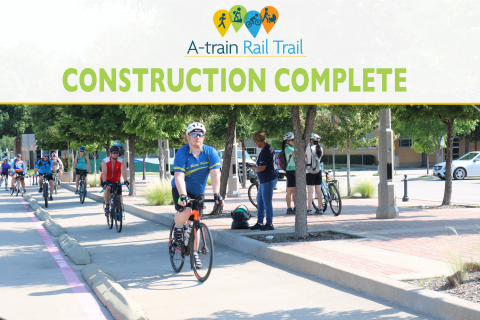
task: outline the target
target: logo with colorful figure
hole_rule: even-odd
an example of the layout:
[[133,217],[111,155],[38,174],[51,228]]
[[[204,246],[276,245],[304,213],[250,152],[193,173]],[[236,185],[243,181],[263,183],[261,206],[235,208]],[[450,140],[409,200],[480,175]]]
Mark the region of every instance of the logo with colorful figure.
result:
[[213,19],[216,28],[223,38],[231,25],[232,25],[236,33],[242,28],[243,24],[255,39],[262,26],[265,30],[267,34],[272,30],[278,20],[279,16],[278,10],[271,6],[266,6],[259,12],[255,10],[248,11],[244,6],[239,5],[235,5],[228,11],[223,9],[219,10],[214,14]]

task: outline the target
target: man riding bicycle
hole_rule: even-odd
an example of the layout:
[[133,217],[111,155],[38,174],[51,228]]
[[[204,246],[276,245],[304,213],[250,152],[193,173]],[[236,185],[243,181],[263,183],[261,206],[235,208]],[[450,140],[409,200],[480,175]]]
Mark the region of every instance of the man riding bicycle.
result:
[[[102,160],[101,169],[102,167],[102,172],[101,177],[102,181],[102,185],[105,189],[104,194],[105,210],[105,214],[108,215],[109,213],[110,194],[111,188],[108,184],[112,184],[119,183],[122,175],[124,183],[127,187],[130,184],[127,178],[125,166],[124,162],[119,158],[120,148],[117,146],[113,146],[109,148],[110,156]],[[117,190],[117,194],[121,202],[122,194],[122,189],[120,185]]]
[[[4,178],[7,179],[7,177],[11,168],[10,164],[8,164],[8,158],[6,157],[4,157],[1,165],[0,182],[0,187],[2,183],[4,179]],[[6,179],[5,182],[5,187],[7,187],[7,181]]]
[[[200,194],[204,194],[209,173],[211,177],[213,193],[217,204],[223,205],[223,200],[219,194],[220,184],[220,160],[215,149],[204,144],[206,129],[201,123],[195,122],[187,126],[186,132],[189,143],[178,150],[175,156],[174,165],[174,177],[172,180],[172,194],[174,203],[176,208],[174,237],[176,242],[181,242],[183,238],[184,226],[191,214],[192,208],[188,198],[195,198]],[[194,256],[197,267],[201,267],[201,261],[196,251],[194,251]],[[182,207],[186,207],[186,211],[178,212]],[[185,225],[186,229],[190,226]]]
[[76,174],[76,189],[75,194],[78,194],[78,189],[79,185],[80,177],[81,174],[85,176],[85,185],[87,182],[87,169],[89,174],[91,171],[91,169],[88,156],[86,156],[85,151],[85,147],[81,146],[80,148],[79,146],[79,154],[76,158],[73,165],[74,171]]
[[55,168],[54,172],[58,173],[58,183],[60,186],[61,182],[61,178],[63,173],[64,167],[62,160],[59,158],[57,156],[55,152],[53,152],[51,158],[54,164]]
[[23,189],[23,193],[24,192],[26,191],[25,186],[24,178],[26,171],[25,163],[22,161],[22,157],[21,154],[17,154],[15,159],[12,162],[11,166],[11,170],[13,171],[11,188],[9,189],[13,189],[16,181],[17,174],[20,178],[21,185]]
[[[52,174],[55,167],[54,166],[53,162],[49,157],[49,152],[47,151],[43,151],[42,155],[43,157],[36,162],[35,169],[34,173],[36,176],[37,172],[41,175],[46,174],[46,179],[47,179],[50,186],[50,201],[54,200],[53,199],[53,193],[54,185],[53,187],[54,182],[53,181],[54,179]],[[41,193],[43,192],[43,176],[39,176],[39,183],[40,187],[38,192]]]

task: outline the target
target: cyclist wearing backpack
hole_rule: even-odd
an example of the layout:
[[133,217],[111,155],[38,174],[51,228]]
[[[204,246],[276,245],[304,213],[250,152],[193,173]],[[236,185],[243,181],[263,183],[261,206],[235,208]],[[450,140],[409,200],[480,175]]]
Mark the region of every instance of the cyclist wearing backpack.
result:
[[36,176],[37,172],[42,176],[39,176],[38,181],[40,187],[38,192],[41,193],[43,192],[43,178],[44,180],[43,174],[46,174],[46,178],[50,186],[50,201],[54,200],[53,199],[53,177],[52,173],[54,169],[54,164],[52,160],[50,159],[48,151],[43,151],[42,154],[42,158],[37,161],[35,166],[34,173]]
[[316,193],[318,197],[318,208],[322,208],[322,193],[321,189],[322,175],[322,171],[318,168],[320,164],[321,157],[323,156],[323,150],[319,143],[320,137],[318,134],[312,133],[309,147],[308,145],[306,150],[307,166],[307,170],[306,177],[308,194],[307,201],[307,208],[308,206],[307,214],[311,215],[315,213],[320,214],[324,211],[319,209],[319,210],[313,213],[312,207],[313,195],[314,187]]
[[12,161],[11,166],[12,174],[13,172],[12,178],[11,189],[13,189],[16,181],[17,174],[20,178],[21,185],[23,189],[24,193],[25,191],[25,182],[24,180],[26,172],[25,162],[22,160],[22,156],[21,154],[17,154],[15,159]]
[[[75,194],[78,194],[78,188],[80,180],[80,175],[82,172],[85,176],[85,184],[87,184],[87,176],[86,174],[88,169],[89,174],[91,171],[91,169],[88,156],[86,156],[85,152],[86,148],[82,146],[80,147],[79,148],[79,154],[76,158],[73,165],[74,171],[76,174],[76,189]],[[107,204],[110,202],[106,202]]]
[[[283,156],[285,157],[285,164],[287,183],[287,191],[286,196],[287,210],[286,214],[296,214],[295,206],[296,208],[296,192],[295,169],[295,163],[294,140],[294,132],[287,132],[283,137],[282,149],[284,152]],[[294,206],[292,209],[291,205],[292,197],[293,199]]]

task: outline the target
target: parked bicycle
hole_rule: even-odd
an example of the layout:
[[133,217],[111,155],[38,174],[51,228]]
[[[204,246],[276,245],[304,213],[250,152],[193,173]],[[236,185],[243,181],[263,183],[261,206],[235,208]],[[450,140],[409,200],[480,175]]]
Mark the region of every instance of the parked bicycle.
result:
[[[11,190],[11,194],[12,196],[15,192],[17,197],[21,190],[21,178],[28,178],[28,176],[21,176],[18,174],[17,173],[15,180],[16,180],[12,189]],[[13,176],[13,174],[9,174],[12,176]],[[7,180],[6,178],[5,180]],[[6,186],[7,188],[7,185]]]
[[[336,180],[329,180],[329,174],[333,171],[331,170],[324,171],[326,178],[326,182],[328,183],[328,187],[325,183],[323,179],[322,180],[321,188],[323,196],[323,212],[326,212],[327,207],[329,203],[331,209],[335,216],[341,215],[342,206],[341,197],[337,187],[338,181]],[[316,211],[318,209],[313,200],[313,205]]]
[[[192,211],[189,221],[193,218],[193,223],[184,232],[184,236],[181,242],[177,243],[174,238],[175,221],[173,222],[170,230],[169,241],[169,255],[172,266],[175,272],[181,272],[186,256],[190,256],[190,261],[191,267],[197,279],[202,282],[207,280],[211,272],[213,261],[214,248],[211,234],[207,226],[201,221],[205,207],[203,202],[215,202],[215,199],[205,199],[204,194],[200,194],[196,199],[192,199],[188,198],[192,204]],[[201,261],[201,266],[196,266],[194,255],[194,251],[196,251]],[[185,207],[180,211],[184,211]]]
[[[118,195],[118,191],[120,187],[124,185],[123,183],[116,183],[107,185],[111,187],[110,192],[110,200],[109,209],[110,207],[109,214],[105,213],[107,219],[107,225],[109,229],[113,229],[113,221],[115,221],[116,230],[120,233],[122,231],[123,221],[125,218],[123,204]],[[104,188],[99,192],[102,193],[106,189]],[[105,212],[105,202],[103,206]],[[128,190],[131,191],[131,189],[127,186]]]
[[85,178],[88,173],[83,171],[81,171],[80,176],[78,193],[80,198],[80,203],[83,204],[85,200],[85,198],[87,194],[87,185],[85,179]]

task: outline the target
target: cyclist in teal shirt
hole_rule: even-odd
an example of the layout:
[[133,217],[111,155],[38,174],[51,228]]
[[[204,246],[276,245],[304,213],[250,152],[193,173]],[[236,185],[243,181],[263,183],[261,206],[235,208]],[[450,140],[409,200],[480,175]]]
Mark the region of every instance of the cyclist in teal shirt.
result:
[[[179,242],[183,240],[184,224],[189,219],[192,209],[187,198],[195,198],[200,194],[204,194],[209,174],[211,176],[213,193],[217,204],[223,205],[223,200],[219,194],[220,188],[220,160],[215,149],[204,144],[206,129],[201,123],[195,122],[187,127],[186,133],[189,144],[179,149],[175,155],[174,166],[174,177],[172,180],[172,194],[176,210],[174,238]],[[201,266],[201,261],[197,253],[194,250],[194,257],[197,268]],[[184,206],[188,207],[182,212],[178,212]]]
[[[53,179],[54,181],[53,176],[54,165],[53,161],[49,158],[49,152],[47,151],[43,151],[43,158],[38,160],[35,166],[35,171],[34,173],[36,176],[37,172],[41,175],[46,174],[46,179],[47,179],[50,186],[50,199],[52,202],[53,198]],[[40,187],[39,189],[39,193],[43,193],[43,176],[39,176],[39,183]]]
[[87,170],[89,174],[91,171],[91,169],[89,161],[89,157],[87,156],[85,151],[85,147],[81,146],[80,148],[79,146],[79,154],[75,159],[73,167],[75,168],[74,170],[76,174],[76,189],[75,194],[78,194],[78,189],[80,178],[80,174],[84,174],[85,176],[85,185],[87,182]]

